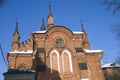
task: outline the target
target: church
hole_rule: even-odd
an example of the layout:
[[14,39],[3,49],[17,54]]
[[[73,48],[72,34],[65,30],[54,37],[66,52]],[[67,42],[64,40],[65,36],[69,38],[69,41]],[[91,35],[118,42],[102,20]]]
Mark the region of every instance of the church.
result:
[[49,5],[49,9],[47,19],[47,28],[46,25],[44,23],[44,19],[42,19],[42,23],[40,29],[41,30],[31,32],[30,34],[30,38],[22,42],[19,42],[20,38],[20,34],[18,28],[18,21],[16,21],[16,26],[15,30],[13,34],[13,38],[12,45],[11,44],[12,51],[8,52],[6,57],[8,62],[8,71],[4,73],[3,72],[4,78],[4,80],[104,80],[104,77],[103,72],[101,66],[101,60],[103,55],[103,51],[101,50],[91,50],[90,48],[90,44],[88,40],[88,36],[84,28],[84,26],[82,22],[81,25],[82,29],[80,32],[76,32],[71,30],[67,27],[59,25],[55,25],[52,13],[50,3]]

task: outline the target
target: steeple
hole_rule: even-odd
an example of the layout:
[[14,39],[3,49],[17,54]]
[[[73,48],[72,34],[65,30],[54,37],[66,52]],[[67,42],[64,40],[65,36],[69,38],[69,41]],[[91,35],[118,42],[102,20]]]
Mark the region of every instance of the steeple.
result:
[[15,30],[13,34],[13,35],[18,34],[19,36],[18,25],[18,17],[16,20],[16,25]]
[[80,20],[82,29],[82,33],[83,32],[87,35],[85,30],[84,27],[83,22],[84,21]]
[[42,18],[42,24],[40,28],[40,32],[41,31],[47,30],[46,29],[44,22],[44,18]]
[[51,10],[50,0],[49,2],[48,9],[49,7],[48,12],[48,17],[46,18],[53,17]]
[[53,16],[51,11],[51,7],[50,2],[49,0],[49,6],[47,7],[49,7],[47,21],[48,19],[48,28],[53,27],[54,23]]
[[12,49],[12,51],[14,51],[18,50],[19,46],[19,41],[20,37],[18,29],[18,19],[16,19],[16,25],[15,30],[13,34]]

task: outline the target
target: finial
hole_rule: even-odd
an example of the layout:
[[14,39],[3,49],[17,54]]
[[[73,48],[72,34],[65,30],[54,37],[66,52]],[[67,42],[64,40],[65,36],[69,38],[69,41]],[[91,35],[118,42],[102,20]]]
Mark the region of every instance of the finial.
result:
[[83,21],[84,20],[80,20],[82,29],[82,33],[83,31],[86,35],[86,32],[84,28]]
[[42,18],[42,24],[40,28],[40,32],[41,31],[47,30],[46,29],[44,22],[44,18]]

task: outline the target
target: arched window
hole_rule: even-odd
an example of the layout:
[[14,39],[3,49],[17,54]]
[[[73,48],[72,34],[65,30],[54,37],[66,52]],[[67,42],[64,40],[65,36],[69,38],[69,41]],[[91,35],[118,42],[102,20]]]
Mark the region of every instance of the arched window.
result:
[[20,71],[26,71],[27,69],[25,64],[20,64],[17,69]]
[[73,72],[72,65],[71,53],[67,50],[64,50],[62,53],[62,58],[63,68],[63,72],[70,73],[68,72]]
[[60,68],[59,55],[58,51],[54,50],[50,53],[50,61],[51,73],[54,72],[60,72]]
[[26,71],[26,67],[24,66],[20,66],[19,70],[22,71]]

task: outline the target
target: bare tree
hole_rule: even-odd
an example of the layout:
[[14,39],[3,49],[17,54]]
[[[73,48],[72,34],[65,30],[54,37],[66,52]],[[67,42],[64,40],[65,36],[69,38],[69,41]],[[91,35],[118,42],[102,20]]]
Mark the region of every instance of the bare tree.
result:
[[[117,15],[119,18],[120,14],[120,0],[103,0],[102,2],[105,7],[106,5],[107,10],[112,11],[113,15]],[[120,23],[119,23],[115,25],[114,26],[112,30],[113,32],[117,37],[117,40],[120,41]],[[120,56],[116,58],[115,61],[115,62],[120,64]]]
[[0,6],[4,4],[3,3],[6,1],[4,0],[0,0]]
[[[102,0],[102,4],[106,6],[107,10],[112,10],[112,12],[115,16],[116,15],[118,14],[120,17],[120,0]],[[113,30],[113,34],[114,32],[117,36],[117,39],[120,40],[120,23],[118,23],[118,24],[114,26]]]
[[102,1],[103,5],[105,5],[106,6],[108,10],[112,10],[113,14],[120,14],[120,0],[104,0]]
[[119,64],[120,64],[120,56],[116,58],[115,62]]

